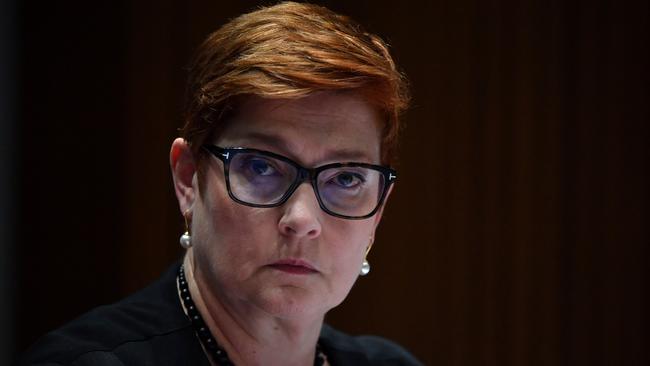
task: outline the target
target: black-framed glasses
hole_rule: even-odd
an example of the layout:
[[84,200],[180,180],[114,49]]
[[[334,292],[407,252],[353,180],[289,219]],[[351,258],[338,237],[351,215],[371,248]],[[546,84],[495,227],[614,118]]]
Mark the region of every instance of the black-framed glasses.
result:
[[224,148],[213,145],[206,145],[202,147],[223,162],[227,190],[231,199],[241,204],[254,207],[276,207],[284,204],[302,182],[310,182],[314,190],[321,209],[330,215],[347,219],[363,219],[373,216],[381,206],[391,185],[397,177],[396,171],[384,166],[355,162],[333,163],[313,168],[306,168],[286,157],[267,151],[242,147]]

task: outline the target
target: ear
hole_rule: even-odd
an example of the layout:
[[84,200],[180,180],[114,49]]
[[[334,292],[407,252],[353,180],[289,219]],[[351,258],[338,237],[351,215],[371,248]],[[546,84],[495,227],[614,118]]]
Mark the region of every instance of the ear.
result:
[[198,188],[193,185],[194,179],[196,172],[196,164],[191,149],[185,140],[181,138],[176,138],[172,144],[170,154],[170,163],[175,191],[181,212],[183,214],[192,209],[197,193]]
[[380,207],[378,211],[373,218],[374,218],[373,237],[375,231],[381,220],[383,213],[383,211],[386,205],[394,187],[393,183],[389,188],[384,199],[382,206]]

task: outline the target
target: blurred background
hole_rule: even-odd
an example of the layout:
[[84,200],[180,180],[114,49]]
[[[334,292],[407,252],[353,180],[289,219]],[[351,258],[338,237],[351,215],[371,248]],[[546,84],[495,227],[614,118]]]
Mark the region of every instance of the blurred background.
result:
[[[429,365],[650,365],[648,309],[650,220],[649,207],[649,6],[647,1],[376,1],[314,1],[351,16],[389,41],[396,59],[411,80],[414,98],[402,140],[400,178],[370,256],[372,274],[358,281],[346,302],[328,315],[328,322],[348,332],[377,334],[396,340]],[[271,1],[82,1],[48,2],[1,0],[0,13],[0,364],[7,364],[39,336],[98,305],[113,302],[149,283],[182,254],[177,240],[183,229],[169,174],[168,151],[180,125],[186,63],[199,42],[228,19]]]

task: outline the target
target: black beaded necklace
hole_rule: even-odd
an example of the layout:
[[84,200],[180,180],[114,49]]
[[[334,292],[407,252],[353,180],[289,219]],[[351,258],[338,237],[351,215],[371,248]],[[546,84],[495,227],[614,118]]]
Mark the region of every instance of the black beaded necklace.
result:
[[[229,358],[225,350],[221,348],[212,335],[210,331],[195,305],[191,297],[189,289],[184,272],[184,266],[181,264],[177,278],[181,298],[187,311],[187,314],[197,335],[204,347],[211,356],[213,360],[217,365],[228,366],[235,366]],[[325,359],[319,344],[316,344],[316,353],[314,362],[314,366],[323,366]]]

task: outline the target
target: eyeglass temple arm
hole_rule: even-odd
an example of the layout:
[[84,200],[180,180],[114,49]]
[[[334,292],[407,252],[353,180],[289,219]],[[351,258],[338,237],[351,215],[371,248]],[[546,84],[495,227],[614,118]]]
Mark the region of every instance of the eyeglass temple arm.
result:
[[203,148],[214,155],[216,157],[225,162],[226,161],[228,160],[230,156],[230,152],[224,149],[217,146],[211,145],[203,145],[202,148]]

